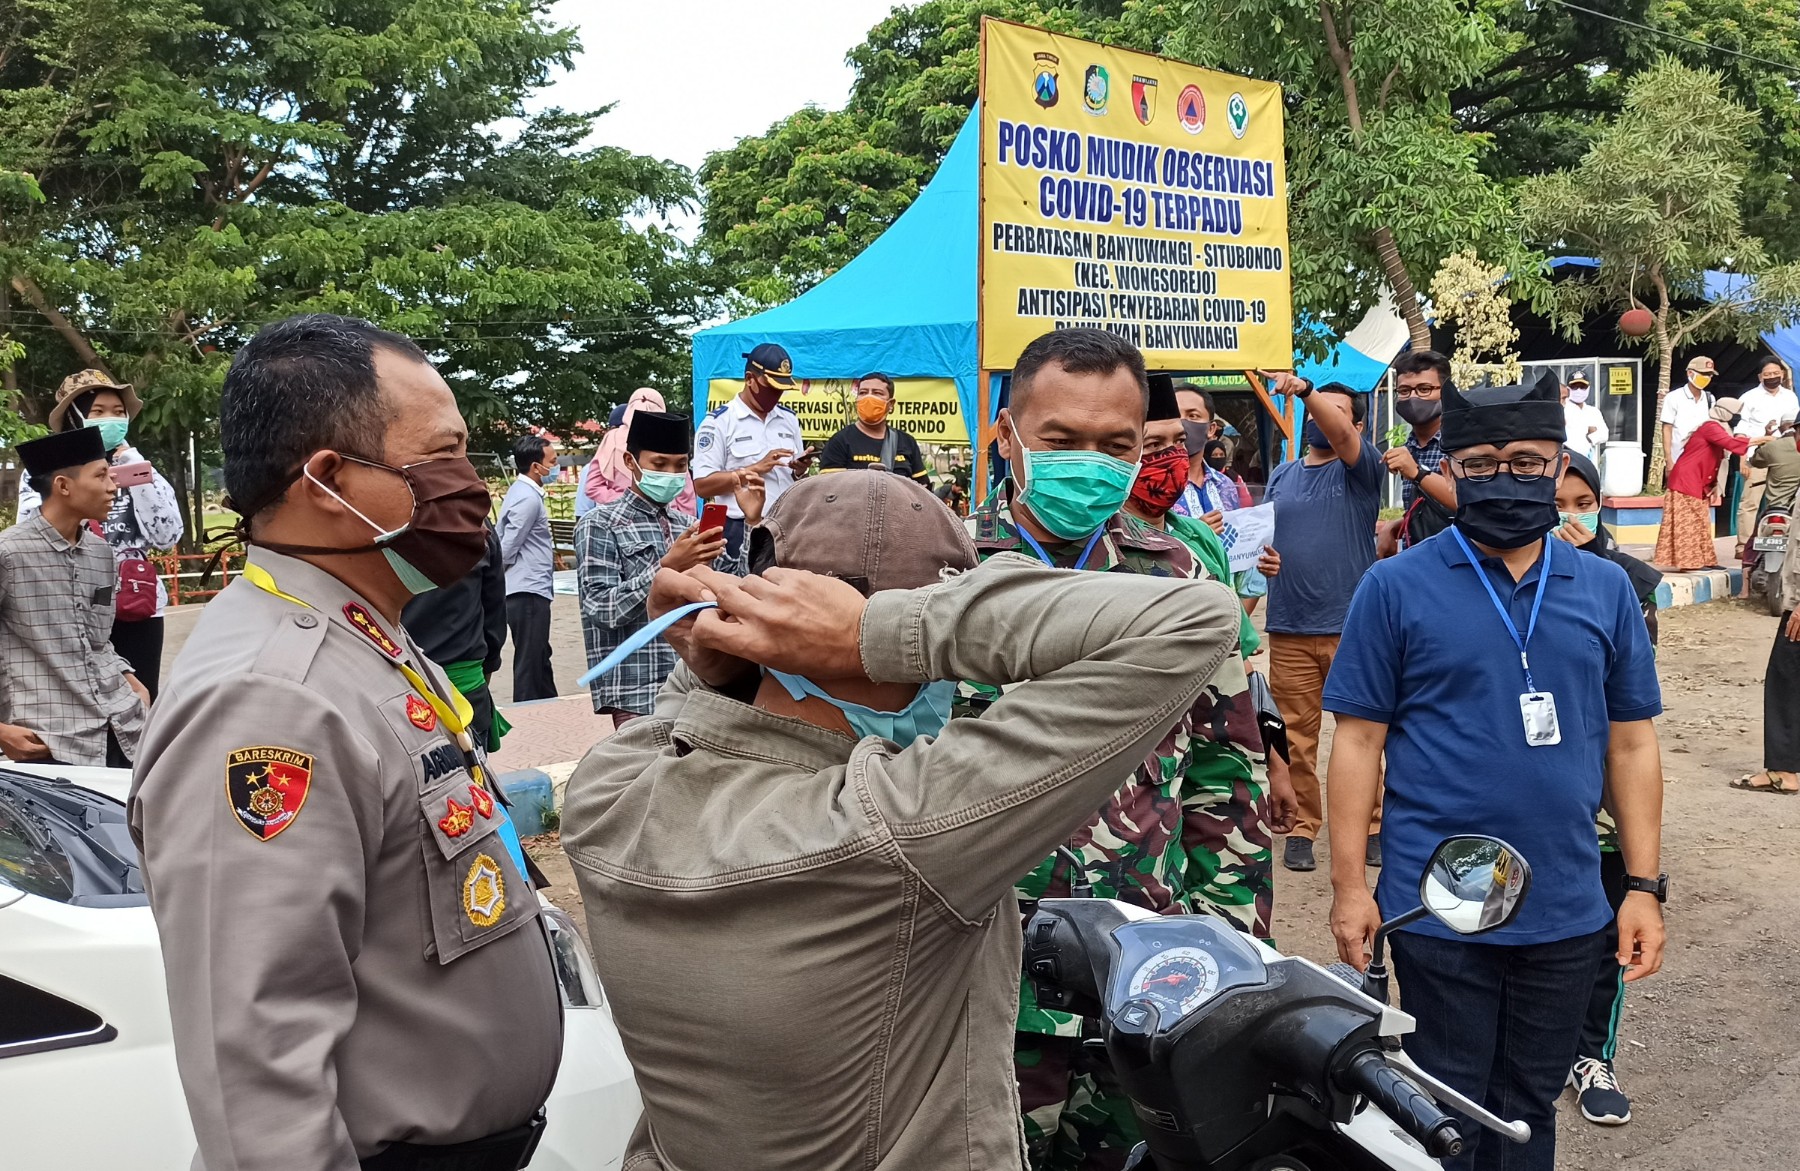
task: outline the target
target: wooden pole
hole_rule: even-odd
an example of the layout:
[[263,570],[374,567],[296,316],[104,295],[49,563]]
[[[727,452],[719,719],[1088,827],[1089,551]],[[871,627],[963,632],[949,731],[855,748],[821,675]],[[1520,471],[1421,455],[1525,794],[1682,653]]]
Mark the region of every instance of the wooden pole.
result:
[[986,497],[989,481],[989,419],[991,415],[991,372],[982,369],[978,374],[977,399],[977,418],[969,421],[969,433],[971,442],[974,447],[970,498],[971,504],[978,504]]
[[[1274,420],[1283,440],[1283,454],[1285,458],[1287,446],[1293,443],[1296,424],[1291,415],[1286,415],[1278,408],[1256,371],[1246,369],[1244,376],[1268,413]],[[1291,412],[1293,404],[1291,395],[1288,404]]]

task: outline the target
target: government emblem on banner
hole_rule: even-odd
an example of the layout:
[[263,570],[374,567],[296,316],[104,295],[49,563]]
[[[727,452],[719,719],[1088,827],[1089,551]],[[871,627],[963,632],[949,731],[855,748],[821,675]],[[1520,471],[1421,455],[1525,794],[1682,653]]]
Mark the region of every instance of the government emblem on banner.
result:
[[1098,64],[1092,64],[1087,67],[1084,79],[1083,96],[1084,106],[1090,114],[1103,115],[1107,112],[1110,96],[1110,80],[1108,72],[1105,67]]
[[1204,96],[1198,85],[1188,84],[1181,92],[1177,100],[1177,119],[1189,134],[1198,134],[1204,129],[1206,109]]
[[1055,106],[1059,98],[1058,75],[1059,58],[1054,54],[1046,52],[1036,52],[1035,57],[1034,94],[1036,103],[1043,108],[1049,108]]
[[1247,103],[1241,94],[1234,92],[1229,99],[1227,108],[1228,122],[1235,137],[1242,140],[1247,131],[1249,119],[1249,111]]
[[1152,120],[1154,113],[1155,96],[1158,83],[1156,79],[1133,75],[1131,87],[1132,104],[1134,113],[1141,124],[1148,125]]

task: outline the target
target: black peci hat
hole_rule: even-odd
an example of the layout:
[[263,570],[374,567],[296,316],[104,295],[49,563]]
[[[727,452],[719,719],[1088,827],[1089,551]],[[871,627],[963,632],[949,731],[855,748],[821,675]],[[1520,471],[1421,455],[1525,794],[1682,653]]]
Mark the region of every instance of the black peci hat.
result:
[[1148,377],[1148,395],[1146,421],[1158,421],[1180,418],[1180,410],[1175,393],[1172,376],[1162,373],[1150,373]]
[[1521,439],[1553,439],[1560,444],[1566,439],[1566,421],[1560,398],[1560,384],[1555,372],[1547,372],[1534,384],[1479,388],[1464,392],[1449,384],[1444,385],[1441,442],[1447,453],[1482,444],[1504,445]]
[[683,455],[689,453],[690,443],[688,423],[684,416],[641,409],[633,411],[626,438],[626,451],[633,455],[646,450],[660,454]]
[[72,430],[55,433],[17,445],[17,451],[28,474],[34,477],[49,477],[69,468],[109,459],[98,427],[81,427]]

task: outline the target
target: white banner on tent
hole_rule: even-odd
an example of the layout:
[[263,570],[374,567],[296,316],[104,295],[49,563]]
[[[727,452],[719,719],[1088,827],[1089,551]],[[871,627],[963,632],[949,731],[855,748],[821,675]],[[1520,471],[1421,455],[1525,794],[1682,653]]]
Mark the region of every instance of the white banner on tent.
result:
[[1275,505],[1271,503],[1224,513],[1225,526],[1220,536],[1228,555],[1230,570],[1235,573],[1253,568],[1264,546],[1272,544],[1275,531]]

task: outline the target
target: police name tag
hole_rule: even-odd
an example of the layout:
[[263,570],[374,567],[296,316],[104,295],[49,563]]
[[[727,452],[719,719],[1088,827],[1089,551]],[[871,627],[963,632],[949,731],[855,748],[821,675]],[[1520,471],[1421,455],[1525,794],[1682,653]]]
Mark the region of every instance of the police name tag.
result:
[[1529,746],[1546,746],[1559,744],[1561,739],[1554,698],[1552,694],[1545,692],[1533,692],[1520,695],[1520,703],[1526,741]]

